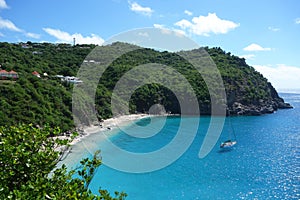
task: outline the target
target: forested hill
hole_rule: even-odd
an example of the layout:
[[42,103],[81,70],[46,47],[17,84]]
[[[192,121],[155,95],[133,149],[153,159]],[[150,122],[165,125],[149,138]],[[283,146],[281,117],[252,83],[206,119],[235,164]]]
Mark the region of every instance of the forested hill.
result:
[[[58,126],[65,130],[70,130],[73,126],[73,120],[71,111],[72,85],[62,81],[54,75],[75,76],[86,55],[96,46],[92,45],[81,45],[73,46],[66,44],[36,43],[27,42],[18,44],[0,43],[0,59],[1,69],[9,72],[12,70],[18,73],[18,79],[6,78],[1,77],[0,86],[0,125],[15,125],[18,123],[28,123],[42,125],[47,123],[52,126]],[[35,71],[40,74],[40,78],[31,74]]]
[[[68,76],[76,76],[78,70],[88,54],[97,46],[91,45],[77,45],[73,46],[66,44],[36,43],[27,42],[18,44],[0,43],[0,62],[1,66],[0,95],[0,125],[10,125],[18,123],[31,123],[39,125],[47,124],[60,127],[64,130],[69,130],[74,126],[72,115],[72,97],[73,79],[67,79]],[[291,108],[278,95],[276,91],[266,79],[252,67],[247,65],[245,60],[226,52],[219,48],[205,48],[217,66],[222,76],[226,90],[228,107],[231,114],[246,115],[256,115],[273,112],[279,108]],[[164,52],[144,48],[126,54],[115,60],[103,75],[99,83],[96,93],[96,108],[99,118],[107,118],[111,116],[110,103],[112,90],[124,73],[136,66],[153,62],[171,66],[186,77],[192,86],[198,98],[201,114],[210,114],[210,97],[204,81],[194,68],[176,53]],[[180,107],[174,93],[162,85],[156,84],[149,84],[139,88],[132,96],[130,100],[130,112],[147,112],[152,105],[158,103],[162,104],[167,112],[180,113]],[[131,45],[117,42],[110,46],[100,47],[105,52],[110,53],[111,46],[125,48]],[[185,52],[196,55],[200,49]],[[80,88],[80,79],[78,84]]]

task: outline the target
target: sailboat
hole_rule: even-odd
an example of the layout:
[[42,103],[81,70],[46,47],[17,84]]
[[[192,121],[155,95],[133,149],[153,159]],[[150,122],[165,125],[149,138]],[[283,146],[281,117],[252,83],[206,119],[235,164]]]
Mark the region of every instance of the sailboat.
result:
[[[220,144],[220,148],[225,149],[225,148],[227,149],[232,147],[237,144],[236,137],[234,130],[232,126],[232,124],[230,118],[230,114],[229,117],[229,122],[232,130],[233,136],[233,138],[231,132],[229,132],[229,139],[225,141]],[[229,113],[229,110],[228,111]]]
[[227,140],[225,141],[220,144],[220,148],[230,148],[237,144],[237,141],[235,140]]

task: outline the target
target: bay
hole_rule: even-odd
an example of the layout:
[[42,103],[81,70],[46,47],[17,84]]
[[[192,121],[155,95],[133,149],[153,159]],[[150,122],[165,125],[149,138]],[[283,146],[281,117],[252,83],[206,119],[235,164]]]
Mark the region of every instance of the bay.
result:
[[[198,132],[192,144],[180,158],[170,165],[157,171],[146,173],[129,173],[118,171],[102,164],[97,171],[90,185],[92,192],[97,194],[99,187],[106,189],[111,193],[115,191],[125,191],[128,195],[127,200],[166,199],[300,199],[300,98],[300,94],[294,94],[282,93],[281,95],[285,100],[293,105],[295,109],[280,110],[273,114],[258,116],[242,116],[226,118],[225,124],[221,135],[217,143],[209,154],[201,160],[198,156],[199,150],[205,136],[211,117],[201,117]],[[145,153],[157,150],[168,144],[175,137],[181,120],[188,120],[191,124],[196,122],[194,117],[168,117],[162,130],[154,136],[145,139],[132,137],[121,131],[111,137],[111,141],[117,146],[127,151]],[[228,132],[236,132],[237,145],[228,151],[220,151],[219,144],[223,141],[228,139]],[[150,120],[144,119],[137,122],[140,126],[144,126],[146,131]],[[102,150],[106,148],[99,143],[98,148]],[[159,123],[160,117],[154,119]],[[122,162],[126,163],[126,158],[123,158]]]

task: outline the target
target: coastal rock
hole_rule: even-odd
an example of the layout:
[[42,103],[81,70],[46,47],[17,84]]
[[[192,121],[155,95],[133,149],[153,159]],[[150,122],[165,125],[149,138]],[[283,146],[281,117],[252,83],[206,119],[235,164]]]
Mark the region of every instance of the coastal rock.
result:
[[275,110],[273,106],[271,105],[267,105],[269,106],[263,106],[260,111],[262,114],[270,114],[274,112],[275,112]]
[[281,109],[289,109],[294,107],[292,106],[288,103],[283,102],[279,102],[278,104],[278,108]]
[[154,105],[150,107],[149,112],[150,115],[165,115],[167,113],[163,105],[159,104],[154,104]]
[[242,112],[244,109],[244,107],[241,103],[235,102],[232,107],[231,113],[233,114],[237,114]]
[[235,102],[229,107],[229,111],[231,115],[239,115],[256,116],[264,114],[269,114],[273,113],[279,109],[288,109],[293,108],[289,103],[285,103],[282,98],[273,98],[275,99],[269,101],[265,101],[261,100],[254,104],[246,104],[246,105],[239,102]]

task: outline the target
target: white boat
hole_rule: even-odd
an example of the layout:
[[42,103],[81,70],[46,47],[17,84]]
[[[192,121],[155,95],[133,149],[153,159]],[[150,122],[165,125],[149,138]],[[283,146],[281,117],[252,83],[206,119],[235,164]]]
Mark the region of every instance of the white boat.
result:
[[228,140],[226,141],[221,143],[220,148],[230,148],[237,144],[237,141]]
[[[231,121],[230,116],[229,117],[229,123],[231,127],[232,131],[233,132],[229,131],[229,139],[225,141],[220,144],[220,148],[230,148],[237,144],[236,137]],[[232,137],[232,133],[233,135],[233,140]],[[228,111],[229,113],[229,110]]]

